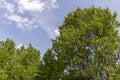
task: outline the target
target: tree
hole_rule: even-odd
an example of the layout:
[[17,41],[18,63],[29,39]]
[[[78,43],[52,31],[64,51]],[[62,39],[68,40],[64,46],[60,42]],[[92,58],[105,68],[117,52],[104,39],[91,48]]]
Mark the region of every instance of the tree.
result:
[[[35,80],[57,80],[58,78],[57,73],[59,68],[57,67],[57,63],[54,53],[53,54],[52,49],[48,49],[45,53],[43,57],[42,62],[40,62],[40,65],[38,69],[39,69],[38,75]],[[42,63],[42,64],[41,65],[41,63]]]
[[8,38],[5,42],[1,41],[0,44],[0,79],[2,80],[6,80],[10,77],[9,73],[10,73],[12,66],[13,68],[14,59],[12,59],[14,54],[15,54],[15,45],[13,41],[9,39]]
[[34,80],[34,79],[36,76],[37,69],[40,57],[40,52],[34,48],[30,43],[29,45],[26,49],[23,45],[19,50],[18,48],[18,53],[19,57],[18,60],[19,58],[19,63],[23,68],[22,72],[23,70],[22,74],[21,72],[22,75],[20,79],[21,80],[21,79],[24,80]]
[[29,45],[26,49],[23,45],[20,49],[16,49],[15,46],[14,42],[12,40],[8,39],[5,42],[3,41],[0,42],[0,80],[34,80],[34,78],[36,75],[38,65],[40,56],[39,57],[40,53],[40,52],[34,48],[33,49],[32,45]]
[[[63,26],[62,24],[59,28],[60,35],[53,40],[52,39],[53,45],[53,52],[55,53],[57,60],[59,63],[58,65],[62,68],[58,68],[62,71],[59,72],[60,76],[63,75],[60,79],[65,79],[74,80],[72,79],[79,80],[101,80],[106,79],[104,80],[108,80],[112,77],[109,75],[112,75],[110,71],[111,69],[115,69],[116,71],[116,68],[120,63],[118,61],[120,60],[120,55],[119,57],[120,51],[119,52],[120,45],[120,37],[119,37],[117,28],[119,27],[119,23],[116,19],[117,14],[116,13],[112,14],[107,7],[107,9],[104,9],[92,7],[90,8],[86,8],[82,10],[83,9],[78,8],[74,11],[68,14],[64,21]],[[119,75],[118,73],[114,73],[115,75]],[[119,63],[117,64],[116,64],[117,62]]]

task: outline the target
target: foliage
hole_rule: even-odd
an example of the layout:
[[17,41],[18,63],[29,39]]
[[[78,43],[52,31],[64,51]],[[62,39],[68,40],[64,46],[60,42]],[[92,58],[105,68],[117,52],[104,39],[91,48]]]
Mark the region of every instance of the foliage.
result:
[[[112,75],[120,77],[119,76],[118,70],[116,73],[117,62],[120,60],[119,55],[120,51],[119,50],[120,41],[120,37],[119,37],[117,28],[119,27],[119,23],[116,19],[116,13],[112,14],[110,13],[109,9],[105,9],[97,8],[92,7],[92,8],[85,9],[83,10],[79,8],[78,8],[74,11],[68,14],[64,21],[63,26],[62,24],[59,28],[60,34],[54,41],[53,39],[53,51],[54,51],[58,61],[62,68],[61,69],[63,79],[64,80],[64,78],[63,76],[68,77],[67,79],[74,80],[72,79],[79,80],[103,80],[103,79],[108,80],[113,76],[109,76]],[[112,74],[110,70],[112,69],[114,69],[115,73]]]
[[28,46],[30,47],[26,48],[23,45],[20,49],[16,49],[15,46],[14,42],[12,40],[8,39],[4,42],[1,42],[0,45],[0,80],[34,80],[34,79],[37,69],[39,59],[39,55],[40,53],[30,45]]

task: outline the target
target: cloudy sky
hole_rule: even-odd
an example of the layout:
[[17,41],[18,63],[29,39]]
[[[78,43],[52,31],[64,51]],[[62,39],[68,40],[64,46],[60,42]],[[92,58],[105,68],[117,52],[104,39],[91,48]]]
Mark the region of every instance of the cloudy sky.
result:
[[118,15],[117,19],[120,20],[120,0],[0,0],[0,40],[6,40],[6,38],[10,38],[11,39],[16,43],[16,47],[17,47],[24,44],[26,46],[30,43],[36,48],[41,51],[42,55],[43,55],[46,50],[51,47],[51,38],[55,38],[59,33],[58,31],[58,27],[62,24],[63,21],[65,16],[70,12],[74,10],[78,7],[82,8],[82,9],[90,7],[94,5],[96,7],[106,8],[107,7],[112,11],[110,12],[115,12],[115,10],[118,14]]

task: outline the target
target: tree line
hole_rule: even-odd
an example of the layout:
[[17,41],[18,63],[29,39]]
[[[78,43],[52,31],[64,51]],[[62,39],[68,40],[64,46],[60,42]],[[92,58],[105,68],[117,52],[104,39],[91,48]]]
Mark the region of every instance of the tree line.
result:
[[19,48],[16,48],[15,45],[14,41],[8,39],[5,41],[0,41],[0,80],[120,80],[120,38],[118,29],[120,25],[119,20],[118,22],[116,18],[117,16],[116,11],[115,13],[111,13],[108,8],[104,9],[92,7],[91,8],[87,8],[83,9],[78,8],[74,11],[68,14],[65,18],[62,25],[60,26],[59,27],[59,33],[60,33],[56,38],[51,40],[52,42],[52,48],[49,49],[45,52],[43,57],[40,57],[40,51],[34,48],[30,43],[28,47],[23,46]]

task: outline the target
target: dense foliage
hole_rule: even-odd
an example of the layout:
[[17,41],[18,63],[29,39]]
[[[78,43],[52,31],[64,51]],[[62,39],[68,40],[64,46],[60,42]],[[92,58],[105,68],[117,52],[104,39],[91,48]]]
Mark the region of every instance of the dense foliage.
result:
[[15,46],[14,42],[12,40],[8,39],[4,42],[0,42],[0,80],[34,80],[34,78],[36,75],[39,58],[39,51],[37,51],[34,47],[33,49],[32,45],[28,45],[30,46],[26,48],[23,46],[20,48],[16,49]]
[[74,11],[70,13],[66,16],[64,21],[62,25],[59,28],[60,35],[57,36],[56,39],[52,40],[52,48],[47,50],[41,60],[40,54],[41,53],[30,45],[27,47],[22,46],[21,48],[15,48],[15,44],[12,40],[8,39],[5,42],[1,41],[0,44],[0,80],[120,80],[120,38],[118,32],[119,24],[120,24],[116,19],[117,14],[116,13],[112,14],[109,10],[110,9],[105,9],[90,7],[92,8],[82,9],[78,8]]

